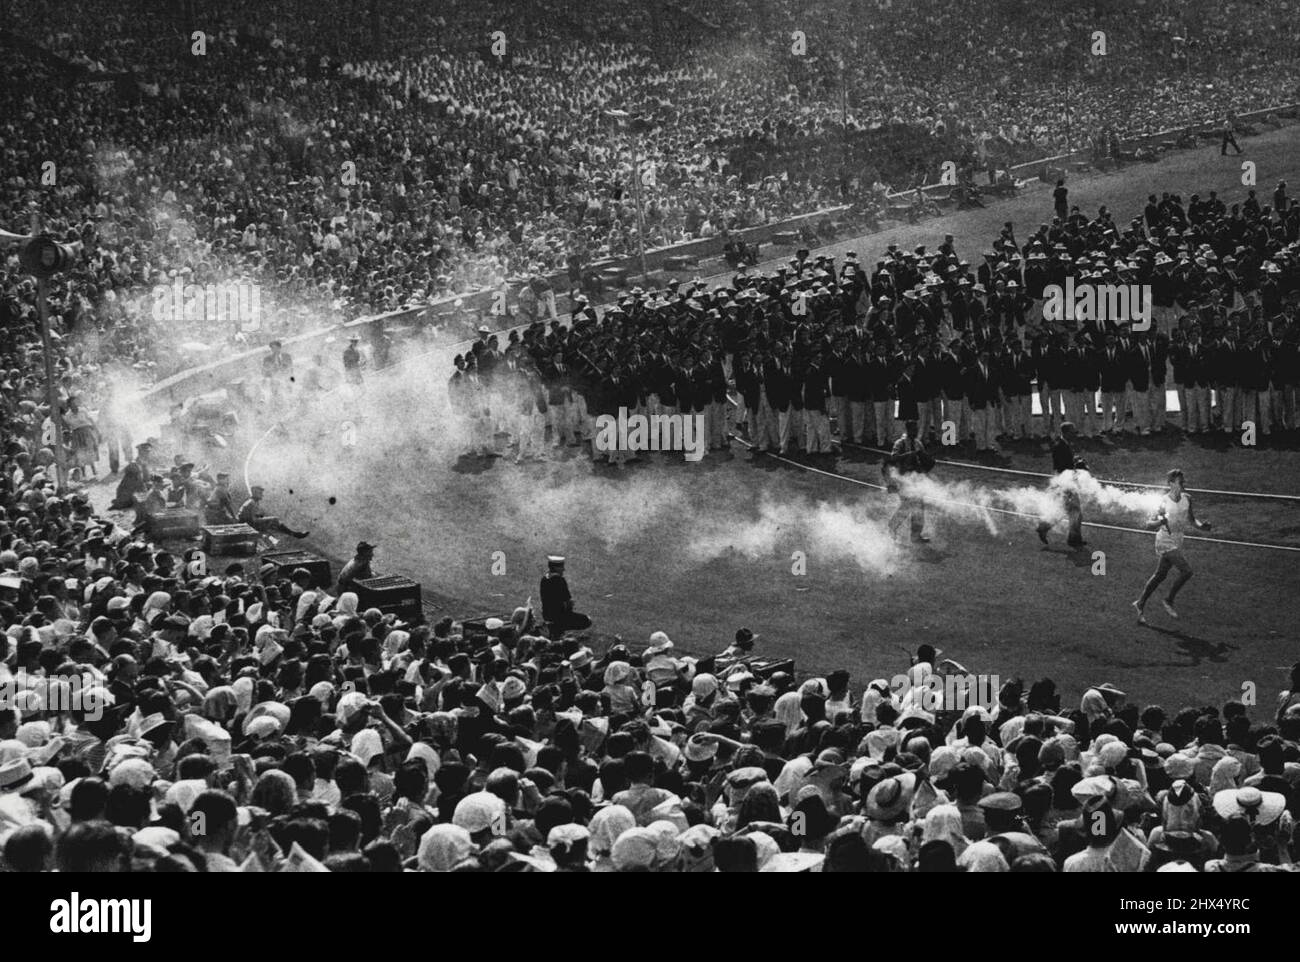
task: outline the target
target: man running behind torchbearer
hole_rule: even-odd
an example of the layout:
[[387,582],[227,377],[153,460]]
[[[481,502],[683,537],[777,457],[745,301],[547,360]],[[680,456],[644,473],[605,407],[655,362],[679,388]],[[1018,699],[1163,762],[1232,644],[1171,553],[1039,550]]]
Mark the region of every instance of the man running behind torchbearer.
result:
[[[1054,474],[1059,478],[1068,470],[1089,470],[1086,461],[1074,455],[1071,443],[1076,434],[1073,422],[1061,422],[1058,432],[1053,437],[1051,447]],[[1061,493],[1068,523],[1067,545],[1072,548],[1079,548],[1086,545],[1081,532],[1082,521],[1081,500],[1077,490],[1067,487]],[[1048,544],[1048,534],[1053,526],[1052,522],[1044,520],[1037,527],[1037,535],[1044,545]]]
[[899,529],[905,521],[910,521],[911,539],[915,542],[929,542],[929,538],[923,534],[925,519],[925,503],[923,498],[903,490],[902,475],[927,473],[933,468],[935,461],[926,451],[922,442],[917,436],[918,421],[910,419],[905,422],[905,433],[895,441],[890,455],[883,466],[887,490],[899,494],[899,504],[889,523],[890,532],[897,538]]

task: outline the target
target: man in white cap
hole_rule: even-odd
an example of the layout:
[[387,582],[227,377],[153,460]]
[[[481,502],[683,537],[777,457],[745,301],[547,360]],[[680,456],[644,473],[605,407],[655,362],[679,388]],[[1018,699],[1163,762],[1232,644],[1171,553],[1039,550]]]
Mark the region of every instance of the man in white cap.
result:
[[540,590],[543,618],[553,638],[558,638],[567,631],[589,629],[592,623],[589,617],[574,610],[574,603],[564,575],[565,558],[559,556],[548,556],[548,571],[541,579]]

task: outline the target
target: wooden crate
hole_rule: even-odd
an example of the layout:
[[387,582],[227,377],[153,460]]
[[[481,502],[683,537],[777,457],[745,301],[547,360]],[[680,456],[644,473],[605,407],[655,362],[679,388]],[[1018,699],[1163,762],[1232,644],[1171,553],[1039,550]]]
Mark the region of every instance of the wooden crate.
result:
[[163,508],[146,515],[146,526],[150,537],[156,539],[185,539],[194,537],[199,534],[201,524],[200,513],[197,509],[179,508]]
[[290,577],[295,569],[302,568],[308,571],[311,575],[310,587],[329,589],[333,583],[331,570],[329,561],[305,551],[283,551],[263,554],[262,563],[276,565],[277,570],[273,578]]
[[385,614],[396,614],[399,620],[410,624],[419,624],[424,622],[420,584],[402,576],[381,576],[375,578],[360,580],[356,583],[360,610],[375,608]]
[[790,659],[760,656],[747,656],[737,660],[747,665],[752,674],[761,679],[765,680],[775,673],[783,671],[793,676],[794,672],[794,661]]
[[206,526],[202,528],[204,550],[208,553],[220,555],[253,554],[257,550],[259,531],[247,524],[240,523],[231,525],[218,525]]

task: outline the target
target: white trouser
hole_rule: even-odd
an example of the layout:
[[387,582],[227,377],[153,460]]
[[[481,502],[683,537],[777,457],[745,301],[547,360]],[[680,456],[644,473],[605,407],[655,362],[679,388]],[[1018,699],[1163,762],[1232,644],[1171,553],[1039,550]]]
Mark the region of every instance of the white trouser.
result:
[[545,457],[544,450],[544,433],[546,418],[539,413],[531,412],[517,416],[516,431],[518,442],[517,460],[521,460],[526,457]]
[[831,435],[829,418],[825,410],[805,410],[806,434],[805,444],[807,453],[829,453],[832,449]]
[[918,402],[918,437],[925,439],[932,430],[937,430],[939,423],[942,419],[941,414],[941,401],[936,397]]
[[756,450],[777,449],[780,445],[780,420],[767,401],[765,392],[760,395],[759,403],[754,411],[754,425],[751,441]]
[[1063,394],[1047,386],[1040,384],[1038,388],[1038,395],[1042,412],[1044,433],[1049,434],[1053,431],[1056,425],[1058,415],[1063,419],[1067,418],[1064,407],[1065,398]]
[[1150,429],[1150,413],[1147,390],[1137,390],[1131,384],[1126,390],[1126,402],[1133,412],[1135,430],[1142,432]]
[[1101,431],[1112,431],[1123,428],[1125,417],[1125,392],[1101,391]]
[[1023,438],[1029,436],[1032,417],[1031,397],[1028,393],[1021,395],[1013,395],[1007,399],[1006,428],[1009,435]]
[[1210,430],[1211,424],[1210,399],[1210,389],[1206,386],[1198,386],[1185,389],[1188,407],[1188,429],[1195,432],[1205,432]]
[[969,404],[965,397],[944,400],[944,416],[946,421],[950,421],[954,424],[957,434],[956,443],[965,443],[971,431]]
[[997,450],[996,431],[997,409],[995,405],[988,404],[980,409],[972,409],[971,418],[974,431],[977,450]]
[[885,401],[876,401],[872,402],[874,417],[876,447],[887,448],[892,447],[895,432],[894,423],[894,401],[890,399]]

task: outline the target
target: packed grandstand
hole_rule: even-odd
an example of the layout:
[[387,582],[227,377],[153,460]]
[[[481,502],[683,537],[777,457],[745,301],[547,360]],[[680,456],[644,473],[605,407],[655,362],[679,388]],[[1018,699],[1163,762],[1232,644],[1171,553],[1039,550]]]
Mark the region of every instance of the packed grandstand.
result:
[[[963,667],[927,643],[910,650],[893,679],[798,672],[740,627],[724,651],[677,644],[653,623],[636,644],[601,634],[571,606],[559,558],[530,602],[479,620],[362,603],[373,584],[365,542],[336,579],[303,562],[265,563],[223,552],[224,529],[305,537],[265,511],[236,458],[255,437],[307,417],[323,396],[428,350],[457,355],[448,400],[462,457],[575,457],[600,414],[675,410],[704,416],[710,450],[741,443],[780,456],[835,456],[851,443],[887,449],[910,420],[926,440],[950,420],[977,452],[1074,428],[1081,435],[1260,431],[1260,441],[1295,438],[1300,377],[1300,211],[1281,183],[1223,198],[1175,183],[1141,210],[1061,209],[1038,225],[905,250],[860,239],[861,253],[835,259],[818,247],[930,209],[922,186],[949,206],[1044,173],[1135,162],[1183,143],[1218,152],[1220,135],[1289,123],[1297,93],[1296,28],[1285,6],[1236,0],[1201,18],[1191,4],[791,2],[277,2],[110,4],[75,1],[11,7],[0,71],[0,228],[74,244],[75,262],[48,282],[55,383],[48,384],[36,285],[11,244],[0,280],[4,432],[0,498],[0,851],[6,871],[653,871],[1292,871],[1300,800],[1300,663],[1262,704],[1163,705],[1160,692],[1012,677],[976,698]],[[1153,290],[1151,328],[1044,322],[1046,288],[1071,277]],[[262,307],[238,325],[217,325],[201,310],[156,310],[160,289],[255,286]],[[712,239],[714,264],[628,280],[641,252]],[[801,218],[782,265],[760,268],[744,232]],[[189,369],[243,367],[208,399],[180,398]],[[287,359],[297,335],[334,328],[341,358]],[[209,529],[203,552],[163,523],[190,514]],[[344,323],[402,311],[401,332]],[[1099,30],[1112,45],[1105,60],[1085,55]]]

